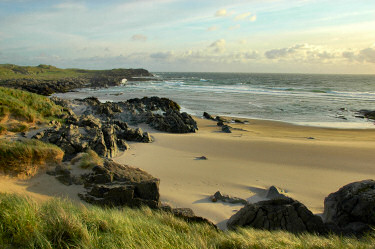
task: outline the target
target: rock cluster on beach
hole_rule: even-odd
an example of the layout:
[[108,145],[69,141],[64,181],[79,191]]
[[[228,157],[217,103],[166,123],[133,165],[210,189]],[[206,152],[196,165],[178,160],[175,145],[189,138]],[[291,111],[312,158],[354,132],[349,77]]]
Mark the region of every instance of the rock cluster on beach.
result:
[[324,201],[324,209],[323,220],[320,216],[315,215],[301,203],[279,193],[276,188],[268,191],[267,196],[271,200],[262,201],[252,204],[247,204],[227,221],[227,225],[229,229],[235,229],[239,227],[250,227],[269,230],[284,230],[295,233],[310,232],[321,234],[333,233],[347,235],[353,235],[360,236],[371,230],[375,225],[375,180],[365,180],[363,181],[351,183],[341,188],[336,192],[329,195]]
[[135,125],[141,123],[146,123],[155,129],[168,132],[179,133],[195,132],[198,128],[196,123],[188,113],[180,113],[178,104],[169,99],[156,97],[137,99],[132,99],[125,102],[111,103],[113,102],[102,103],[96,98],[92,97],[81,100],[68,101],[59,99],[54,97],[52,99],[55,103],[64,107],[67,112],[61,118],[66,121],[63,125],[58,122],[51,123],[52,127],[37,134],[32,138],[55,144],[64,150],[65,154],[65,159],[69,159],[75,156],[75,155],[88,149],[95,151],[98,155],[111,158],[116,156],[121,151],[127,150],[129,146],[126,141],[131,141],[149,143],[152,139],[148,132],[143,132],[141,128],[131,128],[128,124],[128,122]]

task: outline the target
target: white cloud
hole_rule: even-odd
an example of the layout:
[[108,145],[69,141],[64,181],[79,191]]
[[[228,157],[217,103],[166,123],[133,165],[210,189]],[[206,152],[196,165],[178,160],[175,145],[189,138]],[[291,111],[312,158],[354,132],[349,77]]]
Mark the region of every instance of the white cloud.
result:
[[131,39],[133,41],[141,41],[143,42],[147,40],[147,37],[144,35],[140,34],[136,34],[132,36]]
[[355,62],[366,63],[375,63],[375,49],[374,47],[370,47],[368,48],[367,48],[355,51],[349,50],[351,51],[344,51],[342,54],[342,56],[352,62],[357,61]]
[[239,21],[237,20],[243,20],[251,16],[251,12],[245,12],[247,13],[243,13],[236,16],[235,19],[235,20]]
[[253,22],[257,20],[257,16],[255,15],[254,15],[250,17],[250,21]]
[[213,49],[214,52],[221,53],[225,51],[226,49],[226,41],[223,39],[219,39],[221,40],[218,40],[212,43],[209,47]]
[[359,53],[359,55],[360,59],[366,62],[373,63],[375,63],[375,49],[373,48],[368,48],[361,50]]
[[344,59],[343,53],[336,49],[331,49],[320,46],[305,44],[297,44],[290,47],[278,49],[272,49],[265,52],[264,54],[267,59],[275,60],[279,60],[299,62],[308,63],[325,62],[329,63],[335,61]]
[[218,17],[227,16],[229,14],[226,9],[221,9],[217,11],[216,10],[215,16]]
[[168,52],[161,52],[150,54],[150,58],[154,59],[163,60],[169,60],[173,58],[174,54],[174,52],[170,51],[166,51]]
[[208,28],[207,31],[215,31],[219,28],[216,26],[212,26]]

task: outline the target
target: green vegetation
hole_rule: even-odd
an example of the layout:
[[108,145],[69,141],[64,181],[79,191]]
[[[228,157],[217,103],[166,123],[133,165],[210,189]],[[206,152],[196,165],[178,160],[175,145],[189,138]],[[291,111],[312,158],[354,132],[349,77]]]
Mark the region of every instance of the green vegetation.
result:
[[135,209],[126,208],[120,209],[104,209],[99,207],[78,205],[66,200],[54,199],[42,204],[16,195],[0,194],[0,248],[103,248],[107,249],[114,248],[220,248],[333,248],[373,248],[375,241],[374,236],[368,236],[359,240],[354,238],[345,238],[336,236],[322,237],[307,234],[297,235],[279,231],[272,232],[250,229],[242,229],[236,232],[221,232],[206,224],[188,223],[165,212],[149,210],[149,208]]
[[0,64],[0,80],[15,79],[27,79],[50,80],[55,80],[65,78],[73,78],[102,75],[120,76],[127,72],[127,69],[96,70],[76,69],[73,68],[69,69],[61,69],[50,65],[28,66],[20,66],[12,64]]
[[41,64],[41,65],[35,67],[31,66],[21,66],[10,64],[0,64],[0,80],[13,79],[22,78],[45,79],[56,79],[70,77],[77,77],[87,75],[91,70],[73,69],[62,69],[49,65],[45,65]]
[[47,163],[61,163],[64,153],[59,147],[36,140],[25,139],[21,141],[9,141],[1,138],[0,143],[0,170],[1,172],[15,176],[24,177],[29,177],[35,175],[41,167],[42,167]]
[[86,152],[80,153],[74,158],[70,161],[72,165],[73,164],[77,164],[79,167],[84,169],[91,168],[98,165],[103,165],[103,158],[99,157],[96,152],[90,149]]
[[31,123],[37,121],[41,121],[41,122],[50,120],[57,119],[57,116],[63,113],[62,107],[55,104],[48,98],[37,94],[35,94],[20,90],[2,87],[0,87],[0,120],[5,118],[5,116],[10,115],[15,118]]

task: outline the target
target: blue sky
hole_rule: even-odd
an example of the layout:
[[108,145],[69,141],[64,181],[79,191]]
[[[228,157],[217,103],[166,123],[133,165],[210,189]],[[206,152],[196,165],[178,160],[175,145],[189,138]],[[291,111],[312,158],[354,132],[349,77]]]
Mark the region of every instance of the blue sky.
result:
[[375,0],[360,0],[356,1],[342,0],[335,1],[321,0],[218,0],[196,1],[171,0],[103,1],[0,0],[0,63],[10,63],[26,65],[50,64],[65,68],[71,67],[88,68],[145,68],[151,71],[185,71],[307,73],[375,73]]

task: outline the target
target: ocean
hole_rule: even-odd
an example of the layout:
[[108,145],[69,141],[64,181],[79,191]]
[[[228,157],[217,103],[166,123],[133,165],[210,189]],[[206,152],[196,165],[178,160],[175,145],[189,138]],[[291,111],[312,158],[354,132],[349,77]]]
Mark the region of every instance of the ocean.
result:
[[75,92],[55,95],[65,98],[83,98],[91,96],[97,97],[102,101],[122,101],[132,98],[148,96],[156,96],[169,98],[179,103],[183,110],[193,115],[202,116],[204,111],[214,115],[219,115],[243,118],[274,120],[304,125],[321,126],[340,128],[375,128],[374,121],[358,118],[356,112],[362,109],[375,110],[375,75],[324,75],[302,74],[269,74],[247,73],[154,73],[155,78],[148,81],[128,81],[126,85],[99,89],[80,89]]

